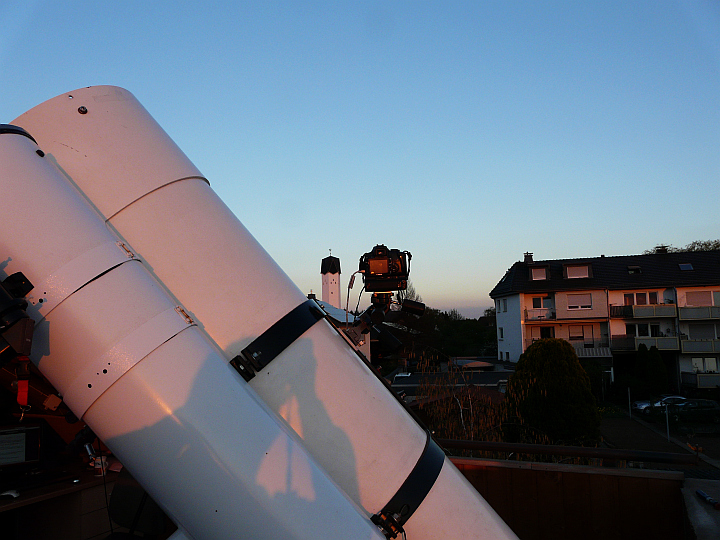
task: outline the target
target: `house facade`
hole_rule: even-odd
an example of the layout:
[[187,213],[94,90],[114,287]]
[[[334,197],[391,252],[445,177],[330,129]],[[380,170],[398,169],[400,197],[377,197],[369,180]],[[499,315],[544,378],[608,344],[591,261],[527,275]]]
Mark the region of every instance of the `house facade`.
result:
[[495,300],[499,359],[516,362],[527,347],[536,340],[552,337],[564,339],[571,343],[581,359],[595,359],[612,375],[614,368],[643,344],[657,347],[674,371],[671,375],[678,388],[717,388],[720,384],[720,251],[704,251],[577,259],[534,261],[531,252],[512,266],[489,294]]

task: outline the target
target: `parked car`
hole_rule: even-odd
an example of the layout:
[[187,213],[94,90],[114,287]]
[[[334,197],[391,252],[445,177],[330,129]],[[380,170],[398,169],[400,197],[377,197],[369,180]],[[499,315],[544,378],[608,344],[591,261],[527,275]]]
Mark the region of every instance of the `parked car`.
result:
[[648,400],[640,400],[632,403],[631,408],[632,412],[642,413],[649,412],[652,401]]
[[649,413],[665,413],[665,406],[676,406],[681,404],[687,401],[687,399],[681,396],[675,395],[666,396],[654,402],[651,407]]
[[689,399],[679,404],[671,406],[668,411],[673,421],[678,422],[701,423],[720,423],[720,404],[712,400],[706,399]]
[[666,394],[650,400],[642,400],[634,402],[631,407],[633,411],[641,413],[648,416],[654,412],[664,412],[665,405],[677,405],[686,401],[686,398],[676,395]]

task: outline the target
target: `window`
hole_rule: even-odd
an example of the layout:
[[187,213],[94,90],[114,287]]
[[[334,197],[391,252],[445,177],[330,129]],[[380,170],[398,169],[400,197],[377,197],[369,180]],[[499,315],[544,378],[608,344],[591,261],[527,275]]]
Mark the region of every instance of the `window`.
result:
[[509,352],[505,352],[505,359],[509,361]]
[[531,334],[531,338],[532,342],[542,339],[551,338],[555,337],[554,326],[544,326],[542,327],[534,326],[530,328]]
[[691,359],[693,371],[696,372],[703,372],[704,370],[704,365],[703,358],[699,357],[701,358],[693,358]]
[[504,331],[503,327],[498,327],[498,338],[499,340],[503,340],[504,338]]
[[712,306],[712,291],[691,291],[686,293],[686,306]]
[[638,324],[637,327],[638,333],[638,337],[648,337],[650,336],[649,329],[649,325],[647,324]]
[[547,278],[547,268],[545,267],[535,267],[531,268],[531,279],[534,280],[546,280]]
[[649,304],[654,305],[658,303],[658,294],[655,290],[651,292],[625,293],[624,296],[624,306],[641,305],[645,305]]
[[660,325],[658,324],[651,324],[650,327],[650,337],[662,337],[662,334],[660,330]]
[[552,307],[552,303],[550,297],[532,297],[532,303],[533,309],[549,309]]
[[628,274],[638,274],[642,273],[641,267],[639,266],[629,266],[627,267],[628,271]]
[[554,328],[555,327],[540,327],[540,338],[542,339],[553,338],[555,337]]
[[568,329],[569,331],[569,340],[571,341],[584,340],[583,327],[578,325],[576,326],[571,325]]
[[592,309],[592,296],[589,292],[584,294],[568,294],[568,309]]
[[694,372],[717,372],[717,358],[713,357],[698,357],[691,359],[692,364],[692,368]]
[[572,279],[585,278],[590,277],[589,265],[578,265],[574,266],[566,266],[566,275],[568,279]]
[[506,312],[507,312],[507,299],[504,299],[502,300],[503,304],[503,311]]
[[575,345],[579,342],[583,342],[585,348],[594,348],[594,339],[593,337],[594,333],[592,325],[571,325],[568,327],[569,341]]
[[691,263],[680,263],[679,266],[680,270],[683,271],[689,271],[693,270],[693,267]]

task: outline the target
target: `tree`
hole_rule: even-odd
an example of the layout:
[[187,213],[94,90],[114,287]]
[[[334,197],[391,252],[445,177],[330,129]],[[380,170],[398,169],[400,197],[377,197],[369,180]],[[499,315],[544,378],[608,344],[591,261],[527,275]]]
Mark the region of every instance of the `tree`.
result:
[[539,340],[530,346],[520,357],[514,374],[509,378],[506,396],[507,412],[509,416],[517,418],[520,423],[544,433],[555,444],[586,445],[595,445],[599,437],[600,416],[592,393],[588,376],[582,367],[573,347],[565,340],[552,338]]
[[408,281],[406,289],[395,292],[395,300],[401,304],[406,299],[419,302],[422,302],[422,298],[416,291],[411,281]]
[[706,251],[720,250],[720,239],[714,239],[716,240],[696,241],[692,242],[683,247],[677,248],[670,245],[659,245],[650,250],[646,250],[643,254],[654,254],[666,252],[669,253]]
[[649,350],[648,363],[650,371],[648,375],[652,393],[656,395],[666,392],[668,389],[669,383],[667,370],[661,354],[657,347],[653,345]]

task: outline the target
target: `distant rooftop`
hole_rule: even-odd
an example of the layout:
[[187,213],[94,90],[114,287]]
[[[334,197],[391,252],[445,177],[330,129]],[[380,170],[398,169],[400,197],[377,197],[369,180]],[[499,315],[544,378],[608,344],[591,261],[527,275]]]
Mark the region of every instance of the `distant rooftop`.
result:
[[[532,254],[526,254],[524,260],[516,262],[507,272],[489,294],[493,298],[505,296],[510,294],[585,289],[599,289],[618,290],[623,289],[700,286],[715,285],[720,284],[720,250],[710,251],[659,253],[638,255],[533,261]],[[587,274],[572,278],[568,278],[574,270],[585,266],[589,267]]]

